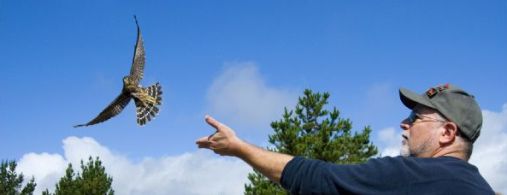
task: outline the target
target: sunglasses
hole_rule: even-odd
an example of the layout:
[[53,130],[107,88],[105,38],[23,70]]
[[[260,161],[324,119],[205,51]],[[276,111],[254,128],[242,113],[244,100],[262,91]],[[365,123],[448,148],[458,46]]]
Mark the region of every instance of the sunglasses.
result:
[[[416,120],[419,119],[421,119],[417,122],[449,122],[447,121],[430,117],[422,115],[413,111],[412,111],[409,116],[408,116],[406,120],[407,120],[408,124],[412,124],[416,123]],[[425,117],[428,120],[424,120]]]

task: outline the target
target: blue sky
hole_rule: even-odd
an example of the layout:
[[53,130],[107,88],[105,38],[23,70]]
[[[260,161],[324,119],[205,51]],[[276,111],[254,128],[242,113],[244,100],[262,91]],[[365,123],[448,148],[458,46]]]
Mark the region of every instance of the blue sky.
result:
[[[409,112],[399,101],[397,89],[402,86],[421,93],[433,85],[451,82],[475,94],[482,109],[490,112],[502,121],[507,101],[507,1],[492,1],[149,1],[24,1],[0,0],[0,51],[2,71],[0,101],[0,158],[21,160],[28,154],[45,154],[60,155],[64,160],[71,161],[65,144],[93,139],[100,146],[122,156],[134,165],[153,159],[203,153],[195,148],[194,140],[213,131],[202,121],[206,112],[234,128],[240,136],[255,144],[264,145],[270,132],[269,123],[280,118],[284,105],[293,108],[297,99],[305,88],[331,93],[330,106],[336,106],[345,118],[350,118],[358,131],[368,124],[373,128],[372,139],[382,149],[390,147],[393,143],[384,141],[392,134],[398,138],[398,124]],[[128,106],[120,115],[102,124],[90,127],[76,129],[71,126],[86,122],[94,117],[119,94],[122,86],[121,78],[129,72],[136,35],[133,14],[137,15],[144,38],[147,59],[143,85],[161,82],[164,92],[162,110],[157,118],[143,127],[136,126],[133,104]],[[501,136],[507,133],[503,122],[499,122]],[[220,162],[220,158],[204,152],[205,157]]]

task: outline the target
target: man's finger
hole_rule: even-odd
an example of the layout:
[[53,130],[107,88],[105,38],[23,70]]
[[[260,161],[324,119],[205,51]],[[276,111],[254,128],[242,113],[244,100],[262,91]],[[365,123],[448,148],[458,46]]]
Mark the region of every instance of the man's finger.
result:
[[212,117],[208,115],[205,116],[205,121],[210,125],[216,129],[218,131],[220,131],[224,126],[224,125],[216,120]]

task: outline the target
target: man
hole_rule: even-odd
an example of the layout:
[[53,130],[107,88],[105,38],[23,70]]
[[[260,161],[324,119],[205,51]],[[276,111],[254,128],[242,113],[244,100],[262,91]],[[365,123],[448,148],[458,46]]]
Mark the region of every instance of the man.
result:
[[201,138],[197,142],[199,148],[208,148],[221,155],[235,156],[240,158],[274,182],[280,183],[285,189],[295,194],[494,194],[493,190],[480,174],[475,166],[469,164],[468,160],[472,154],[473,144],[480,135],[482,124],[482,116],[481,111],[473,96],[455,86],[447,84],[429,89],[426,93],[419,95],[406,89],[400,89],[400,98],[403,104],[412,110],[409,116],[401,122],[403,145],[401,152],[402,156],[371,159],[366,163],[354,165],[338,165],[317,160],[307,159],[268,151],[247,143],[238,138],[232,129],[210,117],[206,116],[205,121],[215,128],[216,132],[210,136]]

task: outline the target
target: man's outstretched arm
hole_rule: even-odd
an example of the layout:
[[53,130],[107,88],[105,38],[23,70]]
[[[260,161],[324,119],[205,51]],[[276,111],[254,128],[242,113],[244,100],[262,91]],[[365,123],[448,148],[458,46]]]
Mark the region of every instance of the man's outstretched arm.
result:
[[293,156],[274,152],[263,149],[243,141],[237,137],[232,129],[209,116],[205,116],[205,121],[211,126],[216,129],[215,133],[209,136],[200,138],[196,142],[199,148],[205,148],[213,150],[216,153],[222,155],[238,157],[260,172],[271,180],[278,183],[280,182],[282,172],[288,162],[293,159]]

